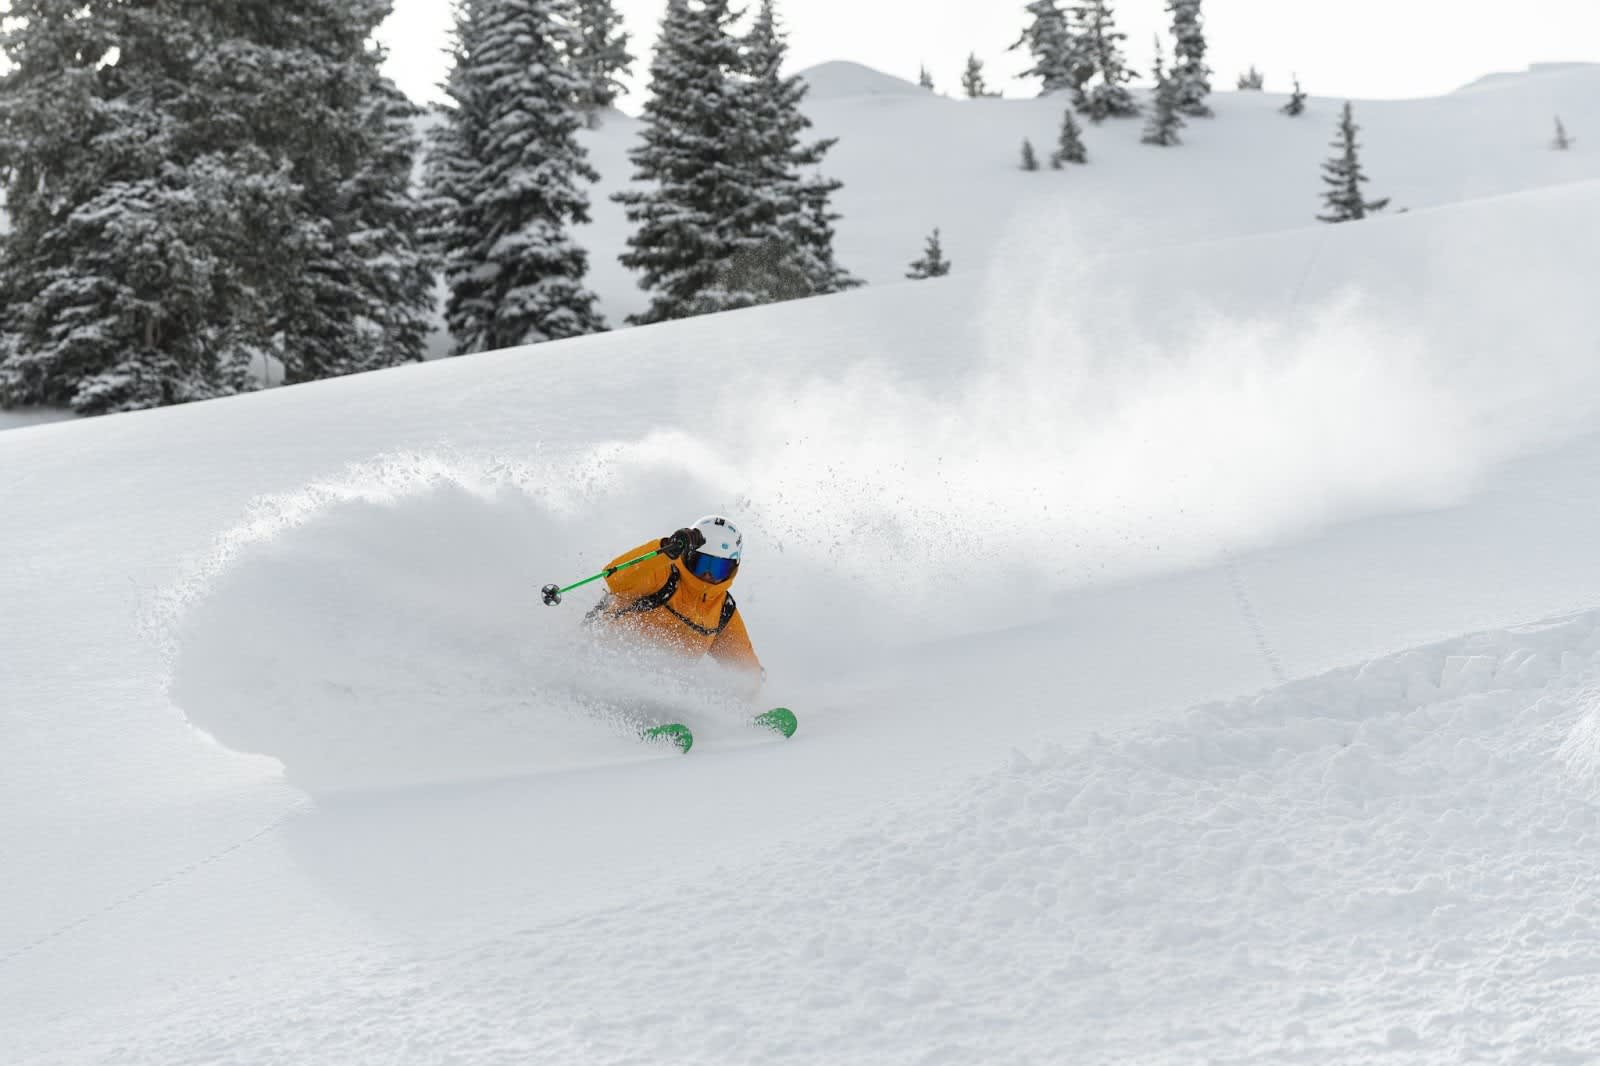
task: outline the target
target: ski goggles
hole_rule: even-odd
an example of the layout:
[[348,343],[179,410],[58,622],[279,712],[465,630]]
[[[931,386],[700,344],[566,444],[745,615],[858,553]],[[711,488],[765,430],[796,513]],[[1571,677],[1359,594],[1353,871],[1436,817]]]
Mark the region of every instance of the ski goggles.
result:
[[738,566],[738,561],[709,555],[698,551],[690,552],[686,560],[689,569],[696,577],[711,583],[720,583],[731,579]]

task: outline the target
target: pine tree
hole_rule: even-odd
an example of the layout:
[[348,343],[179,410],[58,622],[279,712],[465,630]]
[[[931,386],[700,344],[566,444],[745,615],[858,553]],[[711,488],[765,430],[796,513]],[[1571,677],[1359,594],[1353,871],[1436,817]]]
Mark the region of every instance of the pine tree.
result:
[[[279,350],[274,353],[283,366],[286,385],[422,360],[433,311],[434,258],[422,245],[422,212],[411,191],[411,176],[418,145],[414,127],[415,107],[391,82],[376,80],[355,116],[355,126],[338,120],[341,135],[363,139],[362,161],[349,168],[325,166],[326,183],[297,232],[302,253],[298,279],[281,279],[285,297],[278,316]],[[316,189],[324,179],[309,178],[306,183]]]
[[1213,113],[1206,100],[1211,91],[1210,76],[1212,72],[1205,62],[1207,47],[1201,16],[1201,0],[1168,0],[1168,9],[1173,16],[1172,31],[1176,42],[1172,77],[1176,84],[1177,110],[1183,114],[1195,117],[1211,117]]
[[755,301],[721,289],[719,279],[723,264],[739,250],[726,225],[726,211],[749,200],[744,175],[729,164],[723,142],[737,123],[734,72],[740,64],[739,47],[729,28],[733,18],[725,0],[706,0],[697,7],[689,0],[668,0],[651,66],[650,96],[644,106],[641,144],[630,152],[635,180],[651,187],[616,194],[636,228],[620,261],[641,274],[640,286],[653,293],[650,309],[629,321],[649,323],[749,305]]
[[[0,81],[0,152],[6,158],[11,229],[0,274],[6,312],[0,354],[0,399],[12,403],[66,403],[85,413],[131,409],[229,394],[253,386],[253,368],[275,356],[293,381],[419,358],[410,305],[394,308],[386,300],[403,277],[405,299],[427,262],[404,242],[416,226],[409,192],[389,179],[408,147],[379,116],[381,54],[368,45],[387,5],[310,0],[291,9],[188,4],[173,0],[127,4],[18,0],[10,7],[3,46],[15,64]],[[377,246],[396,254],[379,268],[364,258]]]
[[1076,90],[1079,86],[1078,69],[1081,65],[1075,40],[1070,30],[1067,16],[1061,9],[1057,0],[1033,0],[1025,7],[1032,20],[1019,38],[1009,49],[1014,51],[1026,46],[1034,60],[1034,65],[1022,73],[1022,77],[1038,77],[1043,81],[1043,94],[1064,90]]
[[[1092,67],[1092,76],[1079,85],[1076,102],[1079,111],[1098,123],[1109,117],[1130,117],[1139,114],[1138,106],[1126,85],[1134,76],[1127,69],[1119,45],[1127,36],[1116,30],[1110,0],[1084,0],[1073,8],[1076,33],[1087,61]],[[1092,79],[1099,79],[1091,88],[1085,88]]]
[[1361,167],[1356,136],[1359,128],[1354,122],[1352,105],[1347,102],[1344,107],[1338,134],[1332,146],[1339,153],[1324,164],[1324,182],[1329,187],[1324,196],[1329,214],[1317,216],[1320,221],[1338,223],[1363,219],[1370,213],[1380,211],[1389,204],[1389,199],[1366,201],[1360,186],[1368,180]]
[[988,90],[984,77],[983,70],[984,64],[978,58],[975,53],[971,53],[967,62],[967,66],[960,83],[968,98],[983,98],[998,97],[1000,93],[993,93]]
[[375,147],[362,167],[345,183],[344,193],[352,207],[347,242],[349,269],[356,280],[350,305],[362,307],[351,323],[358,335],[349,353],[353,370],[377,369],[401,361],[420,361],[424,356],[434,314],[434,279],[439,263],[425,246],[424,210],[411,191],[414,165],[421,150],[416,121],[422,112],[386,77],[376,85],[367,105],[366,131]]
[[802,77],[782,75],[788,49],[773,0],[763,0],[749,32],[743,42],[744,105],[741,110],[746,143],[744,154],[751,172],[751,188],[756,192],[746,226],[736,215],[731,219],[740,229],[742,239],[758,248],[758,272],[741,263],[745,273],[739,284],[765,302],[831,293],[860,285],[834,259],[832,223],[840,217],[831,211],[830,198],[843,184],[814,173],[837,139],[804,143],[803,136],[812,124],[800,107],[810,88]]
[[[50,0],[20,0],[9,5],[0,43],[13,64],[0,81],[0,157],[5,163],[9,225],[3,267],[4,346],[0,348],[0,400],[7,404],[73,404],[80,410],[118,409],[118,398],[79,404],[79,384],[112,373],[128,381],[128,406],[152,406],[167,396],[205,394],[216,382],[204,341],[186,336],[165,353],[156,344],[169,307],[201,307],[209,302],[204,286],[179,285],[175,299],[163,299],[158,287],[168,281],[162,257],[166,249],[191,252],[188,227],[180,225],[172,196],[159,180],[159,154],[170,146],[150,91],[123,101],[120,117],[108,113],[106,80],[127,84],[129,69],[106,62],[134,37],[109,19],[81,17]],[[146,252],[147,265],[139,270],[140,251]]]
[[1182,94],[1182,88],[1176,78],[1165,70],[1163,49],[1158,35],[1156,39],[1156,55],[1153,72],[1156,87],[1154,93],[1154,107],[1146,125],[1142,139],[1143,143],[1163,147],[1179,145],[1181,141],[1177,131],[1185,125],[1179,111]]
[[856,284],[834,261],[831,196],[840,185],[813,173],[833,141],[802,142],[809,122],[798,108],[807,90],[803,80],[778,73],[786,50],[770,0],[764,4],[750,35],[741,42],[730,33],[734,17],[727,0],[670,0],[652,66],[651,96],[645,107],[643,143],[631,153],[637,180],[652,187],[616,194],[636,228],[621,262],[641,273],[641,286],[654,293],[650,309],[630,321],[655,322],[837,290]]
[[1305,111],[1307,96],[1302,90],[1297,74],[1293,80],[1294,89],[1290,99],[1280,110],[1285,114],[1296,118]]
[[860,287],[862,282],[837,263],[833,246],[836,234],[834,225],[842,216],[832,209],[831,196],[844,186],[840,181],[814,176],[799,187],[803,210],[798,221],[797,230],[804,246],[810,250],[819,269],[814,268],[807,279],[809,291],[799,295],[817,295],[838,292]]
[[919,79],[918,82],[919,86],[931,92],[936,90],[932,76],[925,64],[920,67]]
[[911,264],[911,271],[905,276],[914,280],[922,280],[949,275],[951,268],[950,262],[944,258],[940,237],[940,231],[937,227],[928,239],[923,256]]
[[444,260],[448,294],[445,312],[455,355],[507,348],[593,333],[605,328],[586,286],[587,254],[570,237],[569,226],[589,220],[587,194],[580,184],[597,178],[575,136],[585,122],[577,104],[586,88],[564,59],[575,42],[574,28],[562,18],[560,0],[473,0],[458,7],[456,62],[444,87],[450,100],[428,159],[426,180],[436,217],[434,235]]
[[573,0],[577,34],[571,44],[570,65],[580,80],[579,101],[591,127],[598,122],[598,113],[613,105],[625,88],[621,79],[631,72],[635,58],[628,50],[630,35],[623,28],[623,18],[615,9],[613,0]]
[[1021,168],[1025,171],[1036,171],[1041,168],[1034,147],[1029,139],[1025,138],[1022,143],[1021,158]]
[[1556,137],[1552,145],[1556,150],[1569,151],[1575,139],[1570,138],[1561,119],[1558,115],[1555,120],[1556,130]]
[[[258,242],[258,253],[266,253],[272,290],[272,353],[284,366],[284,381],[290,384],[422,359],[422,334],[407,320],[407,308],[381,311],[397,277],[408,277],[408,299],[420,299],[414,280],[430,267],[411,241],[419,226],[419,210],[410,190],[411,163],[416,146],[409,133],[410,114],[393,115],[395,89],[379,73],[384,54],[371,44],[374,32],[390,12],[388,0],[310,0],[294,5],[210,5],[215,45],[197,52],[198,79],[211,110],[200,109],[203,122],[225,113],[249,130],[250,140],[288,171],[298,191],[295,222],[278,241]],[[394,268],[368,263],[366,256],[394,251]]]
[[1062,169],[1064,163],[1083,164],[1087,162],[1087,153],[1081,137],[1082,132],[1071,109],[1067,109],[1064,113],[1062,126],[1057,149],[1051,160],[1053,168]]
[[1241,91],[1260,91],[1264,89],[1264,75],[1252,64],[1248,71],[1238,77],[1237,88]]

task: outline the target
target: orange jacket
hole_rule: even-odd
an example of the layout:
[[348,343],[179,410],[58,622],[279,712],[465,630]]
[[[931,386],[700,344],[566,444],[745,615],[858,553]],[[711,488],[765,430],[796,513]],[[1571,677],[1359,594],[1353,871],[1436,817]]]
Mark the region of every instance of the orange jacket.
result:
[[[605,578],[611,593],[590,614],[596,620],[623,626],[654,641],[696,657],[707,654],[725,665],[760,674],[763,669],[753,650],[744,622],[728,591],[729,582],[718,585],[706,582],[663,554]],[[650,541],[608,563],[606,570],[658,549],[660,541]],[[724,623],[725,604],[730,613]]]

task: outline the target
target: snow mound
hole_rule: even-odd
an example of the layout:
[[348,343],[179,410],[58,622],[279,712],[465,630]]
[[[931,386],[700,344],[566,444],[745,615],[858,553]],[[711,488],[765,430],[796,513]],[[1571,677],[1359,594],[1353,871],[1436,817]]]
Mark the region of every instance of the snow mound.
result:
[[1600,72],[1600,63],[1585,62],[1552,62],[1531,64],[1526,70],[1491,73],[1480,77],[1456,90],[1455,93],[1466,93],[1488,88],[1504,88],[1550,76],[1581,72]]
[[927,91],[913,83],[857,63],[845,61],[833,61],[814,66],[799,73],[810,87],[809,100],[832,100],[875,95],[930,95]]

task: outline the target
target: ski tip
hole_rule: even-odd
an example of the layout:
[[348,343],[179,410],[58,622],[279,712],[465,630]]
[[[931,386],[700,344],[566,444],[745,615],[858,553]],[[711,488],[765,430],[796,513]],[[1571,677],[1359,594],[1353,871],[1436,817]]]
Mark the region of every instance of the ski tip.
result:
[[798,726],[797,718],[792,711],[787,708],[778,707],[757,716],[754,720],[754,724],[771,730],[780,734],[786,738],[792,737],[797,730]]
[[691,730],[682,724],[672,723],[643,730],[640,737],[647,742],[662,742],[669,743],[677,748],[680,753],[688,753],[693,746],[694,740]]

